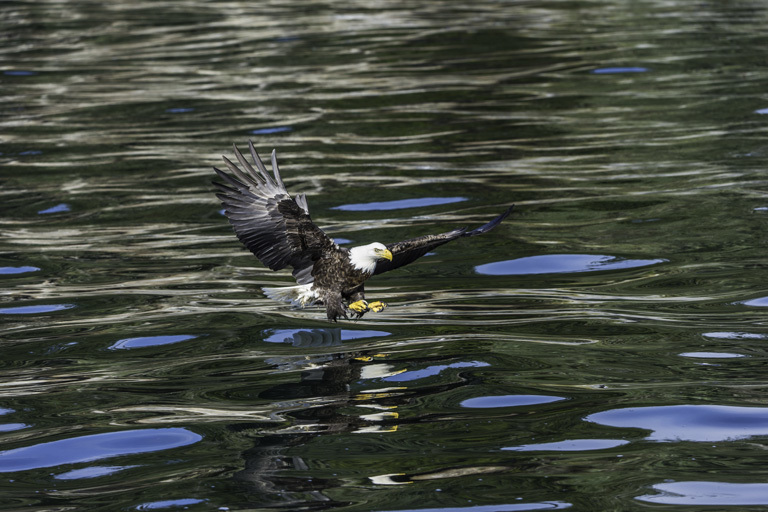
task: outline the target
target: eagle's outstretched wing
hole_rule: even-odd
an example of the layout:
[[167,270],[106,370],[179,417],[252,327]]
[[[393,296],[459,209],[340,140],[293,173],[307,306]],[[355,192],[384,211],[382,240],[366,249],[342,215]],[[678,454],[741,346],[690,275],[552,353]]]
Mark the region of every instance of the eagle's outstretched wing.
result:
[[310,219],[306,198],[302,193],[294,199],[289,195],[281,179],[274,150],[271,158],[274,177],[270,176],[251,142],[249,142],[250,153],[258,171],[254,169],[235,145],[234,152],[244,172],[228,159],[222,158],[234,177],[214,167],[218,176],[227,183],[214,183],[220,191],[217,195],[225,209],[225,213],[241,242],[268,267],[273,270],[279,270],[289,266],[293,267],[293,274],[300,285],[314,281],[311,273],[313,265],[321,253],[334,247],[334,242]]
[[424,236],[386,245],[392,254],[392,261],[382,260],[377,262],[373,275],[389,271],[408,264],[423,256],[435,248],[458,238],[478,235],[488,232],[502,222],[512,211],[514,205],[508,208],[505,212],[486,224],[471,231],[467,231],[466,228],[460,228],[441,234]]

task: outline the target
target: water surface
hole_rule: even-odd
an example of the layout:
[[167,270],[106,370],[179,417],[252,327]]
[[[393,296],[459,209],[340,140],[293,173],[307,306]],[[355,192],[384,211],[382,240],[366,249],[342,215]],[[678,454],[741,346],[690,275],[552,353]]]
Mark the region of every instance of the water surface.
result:
[[[766,282],[768,128],[764,37],[768,7],[760,2],[694,3],[677,0],[546,2],[385,0],[381,2],[70,2],[21,0],[3,5],[0,138],[0,468],[0,510],[292,510],[505,512],[515,510],[693,510],[766,505]],[[299,310],[265,299],[260,288],[291,283],[289,272],[272,273],[239,246],[212,191],[213,166],[251,139],[263,157],[275,149],[289,190],[307,194],[312,216],[334,238],[350,245],[392,241],[484,224],[514,203],[514,214],[489,234],[448,244],[408,267],[374,278],[368,296],[390,306],[357,322],[328,323],[321,308]]]

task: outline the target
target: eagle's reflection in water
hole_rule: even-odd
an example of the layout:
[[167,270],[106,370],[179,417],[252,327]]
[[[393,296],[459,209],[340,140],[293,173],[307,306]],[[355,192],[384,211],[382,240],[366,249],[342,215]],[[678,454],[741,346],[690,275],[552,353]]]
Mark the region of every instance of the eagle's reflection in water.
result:
[[[275,404],[285,404],[280,410],[280,417],[289,420],[289,425],[276,431],[270,427],[270,434],[256,437],[252,448],[244,452],[245,468],[236,475],[237,480],[247,483],[248,491],[259,505],[296,510],[317,510],[341,505],[323,494],[323,490],[343,486],[341,481],[313,476],[300,476],[295,473],[311,470],[302,457],[291,452],[320,435],[357,432],[384,432],[396,429],[397,405],[405,401],[403,393],[389,386],[391,392],[352,391],[351,385],[362,380],[382,378],[400,373],[384,361],[387,356],[364,350],[357,352],[276,357],[268,360],[280,371],[300,371],[300,380],[296,382],[282,383],[260,393],[259,398],[268,400]],[[290,344],[298,348],[342,347],[344,341],[390,334],[382,331],[359,331],[336,328],[265,330],[265,342]],[[235,430],[254,430],[255,425],[232,425]],[[364,408],[360,415],[349,414],[349,407]]]

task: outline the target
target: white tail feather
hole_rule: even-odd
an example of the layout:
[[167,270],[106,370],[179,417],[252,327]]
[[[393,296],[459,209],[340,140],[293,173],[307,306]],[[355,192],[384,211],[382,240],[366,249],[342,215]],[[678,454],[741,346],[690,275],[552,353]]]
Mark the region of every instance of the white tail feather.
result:
[[289,302],[294,306],[303,308],[314,304],[318,298],[312,289],[312,283],[303,285],[283,287],[263,287],[262,290],[268,298],[279,301]]

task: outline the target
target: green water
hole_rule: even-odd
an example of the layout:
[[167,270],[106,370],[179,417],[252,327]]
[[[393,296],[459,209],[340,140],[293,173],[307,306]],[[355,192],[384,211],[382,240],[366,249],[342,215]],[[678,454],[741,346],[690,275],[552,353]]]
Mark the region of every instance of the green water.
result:
[[[768,503],[767,319],[768,129],[765,53],[768,7],[761,2],[605,1],[349,2],[72,2],[6,1],[0,10],[0,347],[0,510],[292,510],[504,512],[522,510],[762,510]],[[492,233],[443,246],[417,263],[369,281],[368,299],[388,301],[390,308],[356,322],[328,323],[321,308],[298,310],[264,298],[260,287],[290,284],[290,274],[270,272],[239,245],[213,193],[211,168],[250,138],[263,155],[277,148],[284,180],[291,192],[307,194],[314,221],[347,243],[389,242],[486,222],[515,202],[516,212]]]

